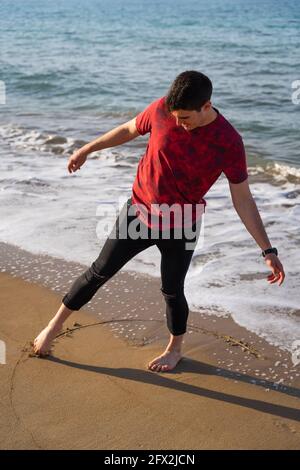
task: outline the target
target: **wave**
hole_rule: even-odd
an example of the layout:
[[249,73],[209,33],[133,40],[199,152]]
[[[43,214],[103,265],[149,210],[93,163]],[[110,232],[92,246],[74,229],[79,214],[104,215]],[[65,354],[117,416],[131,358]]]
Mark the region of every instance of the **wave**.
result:
[[300,184],[300,168],[295,167],[284,163],[272,162],[265,162],[264,166],[260,164],[253,165],[248,167],[248,171],[254,182],[267,182],[280,185],[287,182],[296,184]]
[[[70,155],[76,150],[89,142],[81,139],[76,139],[60,134],[50,133],[11,124],[0,126],[0,138],[13,149],[19,149],[35,151],[42,155],[43,153],[57,155]],[[300,183],[300,168],[284,162],[278,162],[267,160],[262,156],[255,153],[255,149],[249,145],[246,152],[249,153],[248,164],[249,174],[254,182],[267,182],[275,184],[283,184],[287,182],[298,184]],[[134,146],[140,153],[140,148],[145,146],[144,142],[137,141]],[[135,165],[137,156],[132,155],[132,164]],[[93,153],[89,158],[92,159],[97,158],[97,154]],[[110,152],[114,155],[114,149]]]
[[80,139],[75,139],[65,136],[57,134],[51,134],[33,129],[29,129],[19,126],[3,125],[5,126],[0,126],[0,138],[6,143],[14,149],[20,149],[46,153],[52,153],[56,155],[67,154],[71,155],[74,151],[87,143],[87,141]]

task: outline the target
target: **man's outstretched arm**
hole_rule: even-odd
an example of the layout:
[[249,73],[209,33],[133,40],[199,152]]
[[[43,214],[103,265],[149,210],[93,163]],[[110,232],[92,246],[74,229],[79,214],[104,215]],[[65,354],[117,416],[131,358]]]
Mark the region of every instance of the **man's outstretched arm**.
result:
[[136,118],[135,118],[117,127],[106,133],[94,140],[85,145],[73,153],[69,159],[67,167],[70,174],[71,173],[77,171],[84,164],[86,160],[88,155],[93,152],[120,145],[130,141],[134,139],[140,135],[137,130],[136,125]]
[[[230,191],[234,207],[240,218],[249,232],[262,250],[266,250],[272,246],[265,230],[263,223],[249,187],[248,179],[247,179],[241,183],[235,184],[229,182]],[[272,274],[268,276],[268,281],[273,284],[278,281],[280,286],[283,283],[285,276],[283,267],[278,257],[273,252],[265,256],[266,265],[271,269]]]

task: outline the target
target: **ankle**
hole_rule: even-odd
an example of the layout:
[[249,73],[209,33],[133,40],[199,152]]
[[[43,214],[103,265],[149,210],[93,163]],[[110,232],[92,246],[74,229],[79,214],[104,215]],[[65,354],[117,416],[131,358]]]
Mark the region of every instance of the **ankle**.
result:
[[48,324],[48,327],[54,330],[62,329],[63,325],[63,322],[57,319],[54,318],[50,320]]
[[177,336],[171,335],[170,340],[166,348],[166,351],[170,352],[174,352],[181,353],[182,343],[184,335],[179,335]]
[[169,346],[167,347],[165,352],[168,352],[181,354],[181,348],[175,347],[177,348],[173,347],[169,347]]

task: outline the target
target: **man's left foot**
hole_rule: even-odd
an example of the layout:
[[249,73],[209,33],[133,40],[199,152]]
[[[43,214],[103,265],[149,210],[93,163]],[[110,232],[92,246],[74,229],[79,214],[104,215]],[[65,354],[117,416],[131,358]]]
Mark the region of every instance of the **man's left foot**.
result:
[[33,343],[33,350],[36,355],[43,357],[49,355],[51,349],[52,341],[55,339],[56,335],[60,333],[62,329],[62,325],[58,324],[53,325],[49,322],[48,326],[42,330],[38,336],[35,339]]
[[163,371],[161,372],[169,371],[175,368],[177,364],[180,360],[182,357],[181,353],[178,351],[165,351],[163,354],[157,357],[151,361],[148,365],[148,369],[158,372]]

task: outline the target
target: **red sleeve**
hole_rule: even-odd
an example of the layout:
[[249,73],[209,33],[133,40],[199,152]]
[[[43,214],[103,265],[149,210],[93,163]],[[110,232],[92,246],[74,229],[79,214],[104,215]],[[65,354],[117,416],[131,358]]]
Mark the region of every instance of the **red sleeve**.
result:
[[137,115],[136,120],[136,128],[140,135],[144,135],[147,133],[151,132],[152,124],[156,107],[159,100],[157,100],[153,102],[140,113]]
[[225,154],[224,159],[223,171],[230,182],[235,184],[240,183],[247,179],[248,175],[247,167],[247,163],[245,150],[242,138],[241,137],[233,143]]

